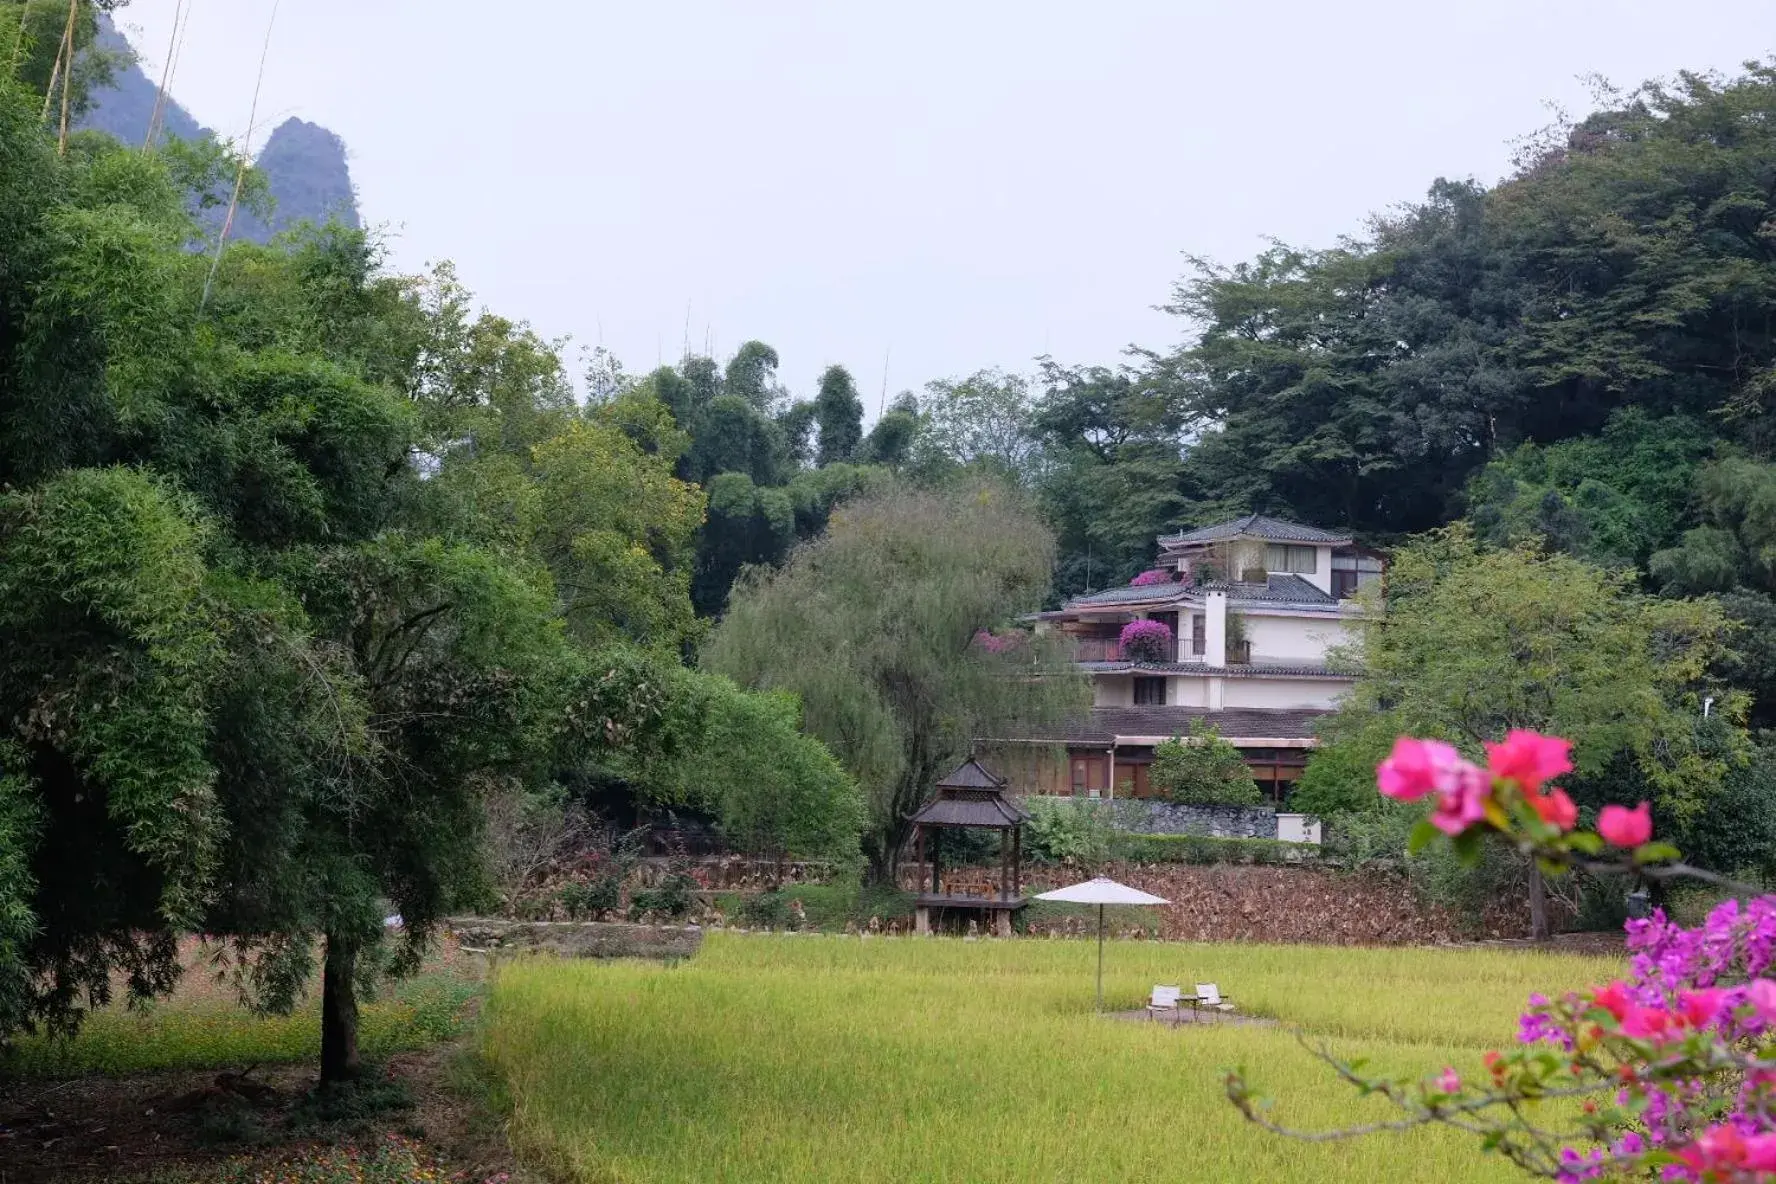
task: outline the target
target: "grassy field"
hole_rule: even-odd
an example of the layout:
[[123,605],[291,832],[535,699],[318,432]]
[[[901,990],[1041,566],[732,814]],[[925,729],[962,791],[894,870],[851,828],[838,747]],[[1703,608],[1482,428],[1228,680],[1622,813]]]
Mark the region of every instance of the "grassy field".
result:
[[[312,997],[289,1016],[259,1016],[240,1006],[232,990],[213,983],[196,967],[189,969],[174,995],[137,1010],[117,1004],[89,1015],[75,1040],[38,1036],[21,1038],[0,1064],[0,1071],[31,1077],[112,1074],[319,1060],[319,998]],[[361,1006],[360,1037],[363,1054],[373,1060],[461,1035],[480,987],[454,968],[434,965],[418,976],[386,985],[376,998]]]
[[[1483,1157],[1474,1142],[1439,1131],[1326,1146],[1279,1140],[1244,1123],[1222,1099],[1219,1070],[1241,1064],[1279,1100],[1278,1118],[1307,1128],[1344,1124],[1371,1115],[1280,1027],[1224,1025],[1178,1030],[1092,1015],[1093,944],[1073,941],[979,942],[714,935],[696,959],[676,967],[531,961],[502,966],[485,1015],[484,1052],[508,1078],[519,1145],[579,1181],[768,1181],[1298,1181],[1435,1179],[1443,1183],[1514,1178],[1507,1166]],[[1154,982],[1216,981],[1248,1013],[1294,1023],[1390,1070],[1474,1069],[1483,1051],[1512,1039],[1518,1005],[1529,992],[1586,984],[1612,969],[1596,960],[1502,951],[1375,950],[1124,942],[1108,948],[1106,990],[1112,1006],[1136,1008]]]

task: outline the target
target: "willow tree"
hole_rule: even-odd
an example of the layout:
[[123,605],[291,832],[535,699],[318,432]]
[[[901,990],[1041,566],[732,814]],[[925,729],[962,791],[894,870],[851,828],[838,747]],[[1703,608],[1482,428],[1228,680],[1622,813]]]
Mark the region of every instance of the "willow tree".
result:
[[734,588],[728,613],[704,649],[704,664],[754,688],[793,691],[800,697],[806,729],[823,739],[860,784],[869,810],[863,845],[873,878],[889,881],[910,833],[910,818],[925,801],[935,780],[966,755],[975,738],[1004,735],[1014,725],[1041,725],[1086,707],[1086,686],[1051,643],[1034,637],[1010,646],[977,644],[977,636],[1041,607],[1055,554],[1051,534],[1021,496],[1001,484],[978,484],[928,491],[899,488],[861,498],[834,512],[827,533],[797,551],[780,571],[751,571]]

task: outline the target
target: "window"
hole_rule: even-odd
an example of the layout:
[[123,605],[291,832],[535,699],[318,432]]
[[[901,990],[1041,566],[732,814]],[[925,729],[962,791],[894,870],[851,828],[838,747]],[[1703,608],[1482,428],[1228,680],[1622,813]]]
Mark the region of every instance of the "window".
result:
[[1333,555],[1332,560],[1332,593],[1336,598],[1345,599],[1355,594],[1359,589],[1368,587],[1381,579],[1383,568],[1382,559],[1372,556],[1346,553]]
[[1133,700],[1135,705],[1166,705],[1166,679],[1162,677],[1148,677],[1136,676],[1133,681]]
[[1317,547],[1274,543],[1266,547],[1266,570],[1272,574],[1290,573],[1310,575],[1317,571]]
[[1206,653],[1206,616],[1202,613],[1192,614],[1190,653],[1192,657],[1203,657]]

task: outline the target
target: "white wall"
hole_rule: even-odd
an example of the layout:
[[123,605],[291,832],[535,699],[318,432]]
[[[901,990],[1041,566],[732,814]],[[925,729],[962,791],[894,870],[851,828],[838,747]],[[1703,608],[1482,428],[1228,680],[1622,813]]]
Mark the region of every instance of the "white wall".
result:
[[1316,564],[1314,573],[1302,573],[1304,578],[1327,594],[1331,593],[1331,556],[1332,548],[1328,546],[1320,546],[1315,549]]
[[1348,690],[1351,684],[1345,680],[1319,679],[1288,679],[1226,678],[1223,708],[1318,709],[1329,709],[1336,706],[1338,698]]
[[1133,684],[1132,677],[1128,675],[1094,675],[1094,706],[1103,707],[1125,707],[1133,705]]
[[1253,612],[1242,612],[1246,636],[1251,644],[1252,661],[1256,663],[1295,661],[1322,664],[1330,647],[1355,639],[1353,623],[1332,617],[1287,617],[1259,615]]
[[1170,680],[1168,691],[1168,704],[1189,707],[1207,707],[1209,703],[1208,686],[1211,679],[1203,677],[1192,677],[1174,676]]

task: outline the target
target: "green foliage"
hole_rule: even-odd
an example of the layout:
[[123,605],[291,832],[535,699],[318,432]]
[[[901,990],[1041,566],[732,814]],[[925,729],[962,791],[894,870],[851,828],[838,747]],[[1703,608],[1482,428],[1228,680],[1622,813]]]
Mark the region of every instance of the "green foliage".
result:
[[1027,484],[1034,475],[1036,452],[1031,430],[1032,404],[1025,378],[996,370],[981,370],[961,380],[939,380],[928,383],[918,404],[920,423],[914,442],[913,464],[928,479],[940,479],[963,468],[988,477]]
[[1102,804],[1088,799],[1031,797],[1024,801],[1032,816],[1024,832],[1024,850],[1031,859],[1041,862],[1069,863],[1093,868],[1109,855],[1111,840],[1111,820]]
[[[856,850],[857,791],[819,742],[798,734],[793,702],[752,696],[678,664],[698,633],[688,591],[705,494],[674,471],[693,448],[674,413],[694,419],[727,400],[760,414],[706,365],[631,385],[613,365],[598,405],[578,408],[556,343],[476,306],[447,264],[417,278],[388,274],[371,239],[338,224],[223,252],[212,286],[193,217],[231,162],[216,150],[141,152],[89,135],[57,154],[27,93],[0,82],[0,675],[0,1038],[33,1026],[71,1027],[118,990],[138,999],[169,991],[178,973],[176,934],[198,929],[225,943],[218,969],[261,1011],[294,1009],[324,948],[328,1079],[350,1074],[356,1053],[348,1019],[357,994],[384,972],[412,972],[442,914],[492,896],[487,803],[558,798],[615,768],[649,769],[645,792],[696,799],[748,841],[842,857]],[[769,393],[771,358],[753,348],[731,377]],[[803,499],[816,518],[858,481],[837,477]],[[779,488],[762,500],[775,523],[793,523],[798,503]],[[391,911],[405,919],[393,940],[383,922]]]
[[1376,719],[1363,723],[1349,718],[1341,720],[1332,737],[1311,752],[1306,766],[1289,799],[1292,809],[1324,819],[1376,811],[1386,804],[1377,791],[1376,768],[1387,755],[1397,734],[1388,731],[1388,721]]
[[819,443],[816,463],[821,466],[852,460],[857,452],[862,438],[863,407],[851,375],[844,367],[835,365],[827,368],[822,374],[814,404],[814,415],[818,430]]
[[1576,437],[1545,445],[1527,443],[1494,460],[1475,476],[1469,492],[1469,517],[1482,540],[1501,547],[1540,538],[1549,545],[1605,567],[1643,566],[1654,549],[1675,538],[1685,517],[1697,468],[1712,442],[1704,425],[1685,414],[1655,418],[1636,406],[1613,412],[1600,435]]
[[1191,721],[1187,737],[1175,736],[1156,745],[1148,783],[1173,803],[1195,805],[1260,805],[1264,799],[1237,748],[1223,738],[1213,726],[1199,719]]
[[681,918],[688,914],[694,901],[693,894],[697,884],[689,876],[681,873],[673,873],[661,880],[657,885],[634,892],[631,897],[630,916],[634,921],[650,915],[657,917]]
[[1286,865],[1318,861],[1321,855],[1319,845],[1287,842],[1272,839],[1232,838],[1192,835],[1118,832],[1110,840],[1108,854],[1114,859],[1145,863]]
[[1016,668],[1028,669],[1033,655],[991,654],[972,644],[974,634],[1037,607],[1047,588],[1052,545],[1044,528],[1016,495],[1001,486],[961,486],[934,493],[892,489],[849,503],[833,514],[826,535],[795,552],[781,571],[743,576],[703,655],[707,666],[755,689],[794,691],[801,699],[804,727],[827,743],[862,788],[868,811],[864,848],[876,878],[886,880],[909,833],[907,821],[939,777],[965,757],[972,739],[1083,707],[1083,682],[1067,673],[1064,656],[1039,647],[1033,657],[1050,675],[1038,680],[1008,678]]
[[1057,534],[1061,555],[1056,574],[1056,592],[1063,596],[1122,584],[1150,565],[1154,538],[1172,527],[1186,508],[1187,500],[1181,486],[1181,440],[1186,424],[1179,383],[1167,374],[1091,367],[1066,368],[1044,359],[1042,373],[1044,392],[1036,402],[1032,427],[1043,456],[1043,475],[1037,486],[1044,512]]
[[[1381,734],[1447,737],[1477,756],[1481,744],[1519,726],[1572,739],[1578,768],[1603,768],[1622,754],[1646,777],[1657,805],[1678,823],[1705,809],[1746,740],[1740,726],[1728,730],[1725,749],[1703,734],[1698,692],[1709,667],[1725,651],[1725,617],[1713,602],[1656,599],[1635,592],[1629,575],[1609,572],[1564,554],[1543,554],[1528,547],[1483,552],[1468,531],[1459,527],[1432,533],[1393,554],[1386,617],[1365,624],[1360,651],[1361,673],[1345,710],[1328,727],[1333,743],[1356,743],[1366,759]],[[1743,717],[1743,699],[1722,693],[1715,708],[1731,726]]]

